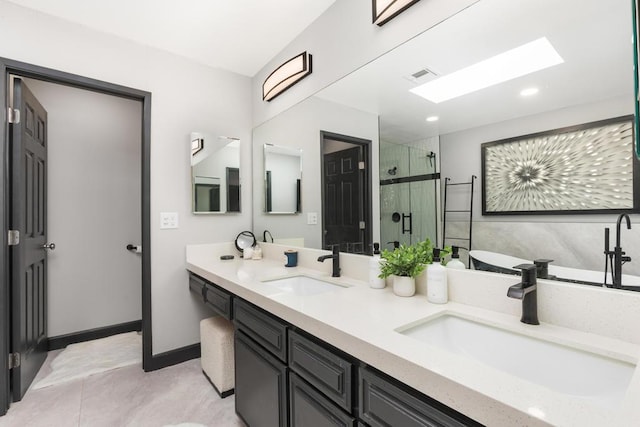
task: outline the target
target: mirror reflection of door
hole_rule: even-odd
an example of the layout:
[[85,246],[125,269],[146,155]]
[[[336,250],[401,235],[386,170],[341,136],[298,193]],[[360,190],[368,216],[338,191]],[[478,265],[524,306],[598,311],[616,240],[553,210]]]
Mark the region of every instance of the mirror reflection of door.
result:
[[240,173],[240,142],[237,138],[213,136],[197,132],[192,132],[190,137],[192,186],[192,212],[197,213],[216,213],[239,212],[241,207],[240,200],[241,196]]
[[369,162],[370,141],[351,137],[323,132],[322,147],[323,158],[322,179],[323,201],[322,199],[323,240],[322,247],[327,250],[338,244],[341,252],[355,253],[371,253],[370,246],[372,237],[371,216],[371,204]]

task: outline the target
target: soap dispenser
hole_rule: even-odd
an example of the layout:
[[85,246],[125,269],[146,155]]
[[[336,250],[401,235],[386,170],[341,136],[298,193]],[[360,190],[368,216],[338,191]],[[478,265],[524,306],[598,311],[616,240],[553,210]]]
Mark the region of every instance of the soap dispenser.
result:
[[447,272],[445,267],[440,264],[440,250],[434,247],[433,252],[433,262],[427,266],[427,298],[430,303],[443,304],[448,302]]
[[446,267],[452,269],[466,269],[466,268],[465,264],[460,261],[459,258],[460,257],[459,252],[459,247],[455,246],[452,246],[452,259],[447,263]]
[[379,277],[381,273],[380,266],[381,259],[380,254],[379,243],[373,243],[373,255],[369,262],[369,284],[371,288],[380,289],[385,288],[386,284],[385,279]]

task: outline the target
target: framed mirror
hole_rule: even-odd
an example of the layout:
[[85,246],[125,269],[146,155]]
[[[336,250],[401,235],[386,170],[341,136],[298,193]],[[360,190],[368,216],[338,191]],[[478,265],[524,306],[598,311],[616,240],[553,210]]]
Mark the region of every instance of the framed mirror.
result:
[[198,132],[192,132],[190,136],[192,203],[192,213],[197,214],[216,214],[241,212],[240,202],[241,198],[240,183],[240,142],[238,138],[219,136],[214,136]]
[[263,150],[264,166],[264,212],[271,214],[295,214],[302,212],[301,203],[302,150],[290,147],[279,146],[272,144],[264,144]]

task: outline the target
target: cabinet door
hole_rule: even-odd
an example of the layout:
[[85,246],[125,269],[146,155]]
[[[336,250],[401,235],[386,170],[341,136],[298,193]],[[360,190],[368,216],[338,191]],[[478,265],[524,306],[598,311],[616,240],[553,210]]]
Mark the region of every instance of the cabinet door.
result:
[[250,338],[240,331],[236,331],[235,336],[235,402],[236,412],[249,427],[284,427],[288,426],[287,401],[287,369],[284,364],[258,345]]
[[189,271],[189,284],[190,290],[196,294],[204,300],[205,300],[205,280],[194,274]]
[[[367,368],[361,369],[359,382],[360,388],[360,418],[373,427],[401,426],[406,427],[463,427],[478,424],[458,413],[452,415],[455,411],[423,395],[419,396],[408,392]],[[460,422],[455,418],[465,419]]]
[[315,343],[296,331],[289,331],[289,367],[346,411],[351,413],[353,405],[353,399],[352,364],[347,360],[334,352]]
[[232,318],[232,298],[231,294],[207,282],[204,289],[205,299],[205,304],[226,319],[231,320]]
[[287,359],[287,347],[286,343],[287,325],[279,319],[239,298],[233,298],[233,307],[234,323],[237,330],[240,330],[250,337],[281,360],[286,363]]
[[291,427],[322,427],[326,426],[349,427],[354,427],[356,424],[356,419],[342,411],[324,396],[314,389],[300,377],[293,372],[290,372],[289,385],[290,383],[290,417]]

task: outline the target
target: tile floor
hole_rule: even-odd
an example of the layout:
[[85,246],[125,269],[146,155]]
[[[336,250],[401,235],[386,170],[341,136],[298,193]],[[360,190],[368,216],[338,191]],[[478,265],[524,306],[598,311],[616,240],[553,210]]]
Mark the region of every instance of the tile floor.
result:
[[[0,418],[0,427],[162,427],[167,426],[196,427],[241,427],[245,426],[235,414],[233,395],[221,400],[201,371],[200,360],[196,359],[146,374],[138,364],[97,374],[81,379],[36,390],[29,390],[21,402],[13,403],[6,415]],[[49,372],[51,361],[59,351],[50,352],[34,383]]]

